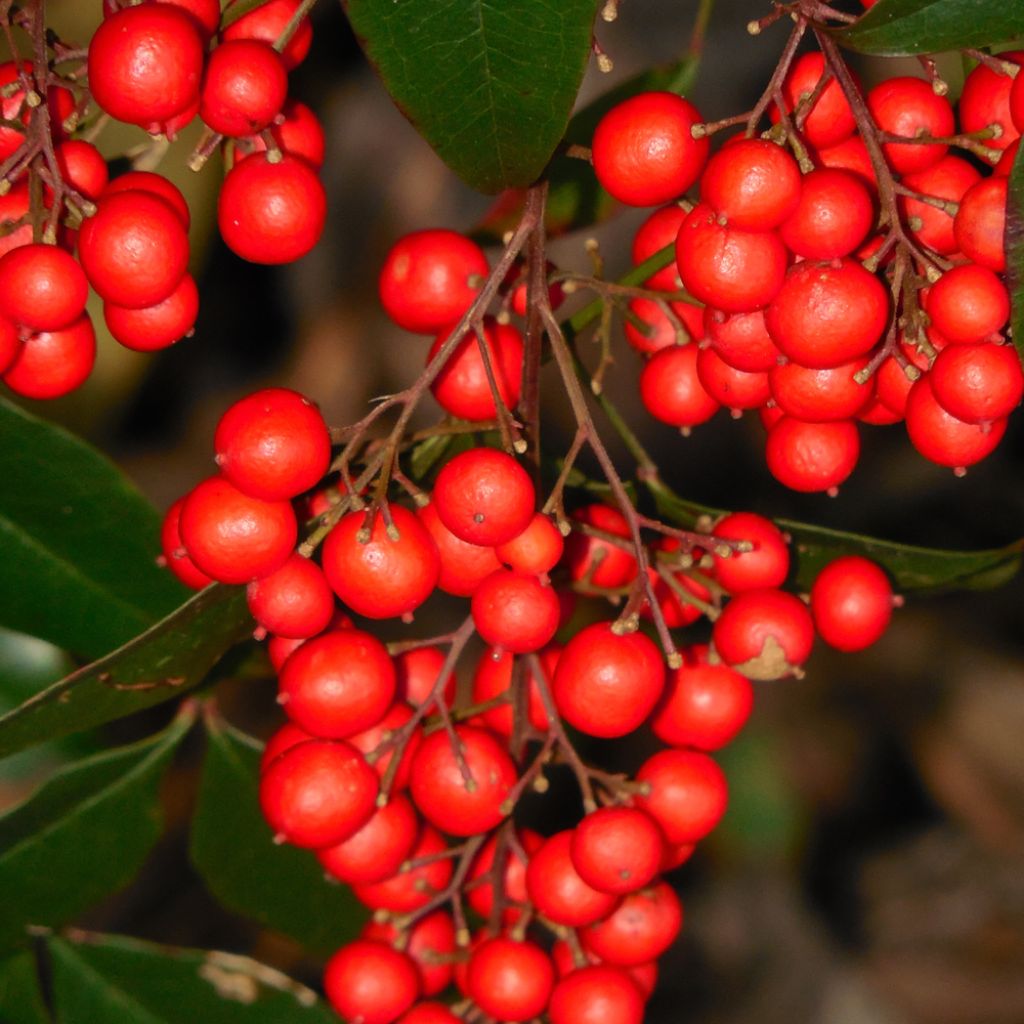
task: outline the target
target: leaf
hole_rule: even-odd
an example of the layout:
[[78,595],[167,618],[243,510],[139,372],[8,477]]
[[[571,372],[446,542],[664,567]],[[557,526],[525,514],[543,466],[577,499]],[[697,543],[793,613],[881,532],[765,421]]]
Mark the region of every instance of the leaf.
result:
[[1024,4],[1003,0],[881,0],[850,26],[836,32],[836,38],[845,47],[867,54],[893,56],[938,53],[943,51],[986,47],[1010,41],[1024,34]]
[[215,585],[196,595],[176,611],[116,651],[62,679],[0,718],[0,758],[38,743],[93,727],[176,697],[201,682],[225,651],[245,636],[253,628],[242,588]]
[[1024,363],[1024,145],[1018,149],[1009,177],[1005,239],[1007,281],[1011,296],[1011,321],[1013,342],[1020,357]]
[[409,461],[411,475],[413,480],[422,481],[438,461],[443,457],[450,447],[455,436],[451,434],[442,434],[429,437],[418,443],[412,450]]
[[[775,519],[776,524],[792,537],[797,557],[796,584],[807,589],[824,566],[842,555],[857,554],[871,559],[886,569],[899,591],[903,593],[938,592],[959,589],[988,589],[1004,585],[1019,571],[1024,550],[1024,540],[1017,541],[1003,548],[974,551],[938,550],[902,544],[785,519]],[[710,516],[716,519],[727,512],[682,499],[658,479],[646,482],[661,515],[680,526],[691,528],[700,516]]]
[[0,589],[0,625],[39,637],[82,657],[97,658],[128,640],[179,604],[188,592],[153,560],[159,551],[159,515],[110,460],[74,436],[0,398],[0,480],[0,562],[4,567],[4,587]]
[[0,925],[0,949],[23,939],[27,925],[61,925],[133,879],[162,830],[162,815],[158,799],[158,786],[169,759],[195,719],[192,710],[181,713],[164,732],[140,742],[102,753],[62,769],[27,799],[0,818],[0,891],[5,895]]
[[269,966],[236,954],[164,946],[125,937],[75,931],[66,938],[51,937],[47,942],[53,969],[53,993],[57,1024],[198,1024],[338,1024],[338,1019],[313,991]]
[[[552,160],[548,169],[549,191],[545,217],[548,234],[556,236],[605,221],[619,208],[613,199],[599,184],[589,161],[568,156],[560,151]],[[628,80],[594,100],[572,117],[564,137],[564,144],[590,147],[597,124],[608,110],[630,96],[649,90],[666,90],[684,94],[692,88],[699,64],[699,56],[689,55],[675,64],[656,66]],[[496,243],[517,224],[522,208],[523,192],[512,192],[501,196],[474,230],[473,236],[482,243]]]
[[267,0],[229,0],[229,6],[222,12],[221,19],[221,30],[226,28],[260,6],[268,2]]
[[596,0],[343,0],[355,33],[395,103],[440,156],[469,186],[486,193],[529,186],[538,178],[563,135],[590,56]]
[[190,858],[215,897],[228,908],[299,940],[304,946],[326,954],[355,937],[365,915],[348,888],[326,882],[316,857],[307,851],[274,844],[258,803],[258,773],[262,744],[208,712],[207,717],[208,746],[190,840]]
[[0,962],[0,1021],[7,1021],[13,1024],[49,1024],[49,1017],[40,990],[34,954],[23,951]]

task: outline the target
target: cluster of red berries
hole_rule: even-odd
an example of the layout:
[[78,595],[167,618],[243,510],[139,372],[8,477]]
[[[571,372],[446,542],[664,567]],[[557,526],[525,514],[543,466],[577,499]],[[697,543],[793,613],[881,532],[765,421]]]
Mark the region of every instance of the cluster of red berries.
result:
[[[330,482],[331,436],[315,406],[294,392],[271,388],[231,406],[215,431],[217,475],[201,483],[166,516],[163,541],[167,563],[185,583],[247,583],[248,602],[278,676],[278,699],[289,720],[269,741],[261,764],[260,803],[276,838],[315,852],[329,877],[348,884],[375,916],[361,938],[335,953],[324,976],[328,998],[346,1020],[375,1024],[458,1021],[439,997],[453,982],[487,1017],[520,1022],[546,1013],[552,1024],[639,1024],[657,975],[657,961],[683,925],[680,900],[661,875],[682,863],[719,821],[728,802],[725,776],[710,755],[735,737],[752,711],[751,678],[779,678],[800,670],[817,632],[840,649],[857,650],[879,639],[895,601],[885,573],[862,557],[839,558],[818,576],[807,604],[781,589],[791,568],[787,540],[771,522],[747,512],[725,516],[696,545],[665,535],[650,550],[655,565],[671,558],[671,582],[651,568],[655,596],[670,627],[688,626],[712,608],[712,645],[690,644],[678,668],[668,669],[656,643],[627,620],[591,622],[560,646],[552,641],[573,610],[558,591],[606,598],[634,587],[638,568],[624,515],[607,505],[577,509],[568,541],[554,519],[538,511],[534,482],[513,456],[491,448],[472,448],[447,461],[415,513],[396,503],[338,514],[339,491]],[[577,827],[546,837],[509,823],[526,788],[544,791],[544,771],[568,740],[562,721],[590,737],[620,738],[646,725],[663,744],[628,780],[578,765],[586,813]],[[350,618],[407,620],[435,590],[470,599],[470,625],[486,644],[467,693],[458,694],[454,672],[461,647],[448,655],[432,641],[399,643],[394,651]],[[315,560],[295,551],[299,517],[331,526]],[[530,928],[542,920],[553,941],[545,943]],[[482,925],[469,931],[462,898]]]
[[[687,431],[724,407],[736,414],[757,408],[767,429],[766,461],[775,478],[800,491],[833,491],[854,469],[860,450],[858,424],[905,423],[912,444],[929,460],[961,471],[995,449],[1024,390],[1020,361],[1003,334],[1010,311],[1003,244],[1008,173],[1024,126],[1024,80],[980,65],[968,76],[959,107],[960,129],[987,136],[981,151],[997,165],[950,154],[947,140],[957,128],[953,107],[927,80],[893,77],[870,89],[864,100],[873,125],[859,127],[850,103],[818,52],[796,59],[782,85],[793,148],[768,137],[733,136],[712,156],[702,116],[687,100],[670,93],[645,93],[619,104],[600,121],[593,139],[593,167],[600,183],[621,202],[642,207],[663,204],[639,228],[632,249],[636,265],[673,243],[676,261],[646,282],[649,291],[688,294],[688,302],[641,296],[633,300],[625,329],[629,342],[648,358],[639,381],[642,401],[653,417]],[[878,174],[862,132],[870,129],[880,144],[905,236],[899,239],[880,200]],[[679,198],[699,182],[697,205]],[[1024,54],[1001,54],[1013,67]]]
[[[306,254],[318,240],[326,218],[325,194],[317,173],[324,154],[324,134],[312,110],[287,98],[288,73],[307,53],[312,33],[305,19],[280,53],[273,45],[298,9],[300,0],[272,0],[227,25],[212,52],[207,52],[222,19],[218,0],[149,0],[131,7],[109,2],[88,50],[88,91],[79,103],[71,89],[52,83],[40,105],[33,65],[24,61],[0,65],[3,117],[13,125],[0,128],[0,161],[7,190],[0,200],[0,218],[9,230],[0,239],[0,376],[13,391],[28,398],[49,399],[74,391],[89,375],[96,359],[96,339],[85,305],[90,285],[104,301],[104,318],[112,337],[130,349],[149,352],[166,347],[192,332],[198,312],[198,289],[188,272],[190,212],[182,194],[167,178],[149,171],[130,171],[110,180],[107,161],[90,141],[67,138],[67,127],[80,117],[91,99],[109,116],[172,137],[198,114],[212,131],[233,141],[235,160],[219,191],[219,222],[225,242],[241,257],[259,263],[286,263]],[[31,209],[29,176],[43,174],[43,210],[37,217]],[[45,162],[32,131],[45,133],[53,145],[57,171]],[[55,228],[52,237],[38,237],[38,226],[47,218]]]

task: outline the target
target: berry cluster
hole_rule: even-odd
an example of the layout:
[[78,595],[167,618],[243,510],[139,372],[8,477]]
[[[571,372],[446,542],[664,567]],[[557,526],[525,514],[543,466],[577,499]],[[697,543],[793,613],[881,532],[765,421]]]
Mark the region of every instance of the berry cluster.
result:
[[[107,161],[92,142],[68,136],[96,108],[104,115],[171,138],[198,115],[209,128],[192,161],[196,169],[225,137],[233,143],[234,162],[220,189],[218,219],[226,244],[241,257],[259,263],[286,263],[305,255],[318,240],[326,218],[325,194],[317,173],[324,152],[323,132],[310,109],[288,98],[288,71],[304,58],[312,37],[307,20],[295,21],[301,0],[272,0],[228,24],[211,50],[223,17],[217,0],[153,0],[129,6],[105,0],[103,21],[87,48],[87,86],[54,43],[53,59],[43,68],[23,60],[0,65],[4,127],[0,128],[0,217],[6,230],[0,240],[0,375],[13,392],[35,399],[58,398],[85,381],[96,360],[96,338],[85,305],[90,285],[104,302],[104,319],[113,338],[130,349],[149,352],[166,347],[192,332],[198,312],[197,286],[188,272],[190,212],[183,195],[166,177],[147,170],[130,170],[110,180]],[[24,14],[26,31],[42,30]]]
[[[646,93],[624,101],[604,116],[594,133],[592,159],[597,180],[620,202],[638,206],[662,205],[641,225],[632,244],[635,264],[674,244],[675,263],[654,275],[629,305],[625,332],[630,344],[648,358],[639,381],[642,401],[653,417],[688,431],[724,407],[736,414],[757,408],[767,429],[766,461],[776,478],[796,491],[832,491],[852,473],[861,450],[857,422],[879,425],[904,421],[911,443],[928,459],[961,472],[994,450],[1024,392],[1020,360],[1003,335],[1010,309],[1003,244],[1008,173],[1024,126],[1024,76],[1014,74],[1024,54],[1011,53],[970,72],[959,107],[960,137],[951,103],[933,83],[914,77],[892,77],[862,95],[850,72],[832,67],[821,52],[796,58],[781,81],[780,99],[747,115],[708,126],[691,103],[671,93]],[[743,120],[748,126],[709,157],[709,134]],[[776,126],[757,136],[758,119],[766,112]],[[696,183],[700,190],[697,204],[678,198]]]

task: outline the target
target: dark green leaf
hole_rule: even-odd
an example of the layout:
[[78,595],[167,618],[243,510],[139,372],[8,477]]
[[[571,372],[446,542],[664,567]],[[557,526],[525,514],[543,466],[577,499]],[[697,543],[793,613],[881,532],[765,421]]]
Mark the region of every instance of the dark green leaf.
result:
[[353,28],[396,104],[446,163],[473,188],[486,193],[529,186],[540,175],[564,133],[590,55],[596,0],[414,0],[343,0]]
[[0,591],[0,625],[40,637],[85,658],[97,658],[128,640],[179,604],[188,592],[153,560],[159,551],[159,516],[113,463],[78,438],[0,398],[0,480],[0,562],[4,567],[4,586]]
[[[776,519],[777,525],[792,537],[797,557],[796,583],[807,589],[824,566],[841,555],[858,554],[871,559],[885,568],[901,593],[936,592],[959,589],[985,589],[997,587],[1007,582],[1019,571],[1024,550],[1024,539],[1002,548],[977,551],[952,551],[916,547],[785,519]],[[718,517],[725,514],[724,510],[712,508],[681,498],[659,480],[647,484],[661,515],[680,526],[690,527],[702,516]]]
[[432,436],[418,443],[412,450],[409,462],[412,479],[416,481],[422,481],[428,474],[434,466],[445,454],[451,446],[455,436],[450,434]]
[[882,0],[876,4],[853,24],[836,33],[838,41],[846,47],[863,53],[892,56],[936,53],[948,50],[985,47],[1010,41],[1024,34],[1024,5],[1012,0]]
[[50,1018],[46,1010],[40,990],[34,954],[23,951],[0,962],[0,1021],[16,1024],[49,1024]]
[[[560,152],[552,160],[548,170],[549,192],[546,210],[546,223],[548,234],[555,236],[607,220],[617,209],[615,201],[598,184],[591,165],[587,160],[570,157]],[[593,101],[573,116],[565,133],[565,143],[589,148],[598,122],[613,106],[637,93],[653,90],[665,90],[686,94],[695,82],[699,58],[694,54],[675,64],[655,67],[626,81]],[[474,231],[474,237],[484,243],[498,243],[507,231],[515,228],[522,209],[523,193],[509,193],[500,197]]]
[[243,638],[252,627],[243,589],[218,585],[206,589],[156,625],[108,656],[85,667],[44,690],[0,718],[0,758],[40,742],[90,728],[175,697],[201,682],[227,649]]
[[1018,149],[1009,177],[1005,242],[1008,283],[1011,295],[1011,320],[1013,340],[1020,358],[1024,363],[1024,145]]
[[221,18],[221,27],[225,28],[239,20],[245,15],[268,2],[268,0],[235,0],[232,2],[229,0],[230,4],[223,12]]
[[157,790],[166,764],[194,720],[193,712],[183,712],[164,733],[132,745],[107,751],[59,771],[25,801],[0,818],[0,892],[4,893],[0,929],[0,949],[22,940],[27,925],[61,925],[109,894],[125,885],[135,875],[163,828]]
[[209,742],[191,836],[191,859],[216,898],[227,907],[266,926],[295,937],[306,947],[328,954],[355,936],[365,916],[348,888],[328,883],[314,855],[290,846],[275,846],[258,804],[258,766],[263,745],[209,714],[207,719]]
[[47,941],[53,967],[53,992],[57,1024],[279,1024],[338,1024],[338,1019],[313,991],[266,965],[236,954],[162,946],[126,937],[73,931],[65,938],[52,937]]

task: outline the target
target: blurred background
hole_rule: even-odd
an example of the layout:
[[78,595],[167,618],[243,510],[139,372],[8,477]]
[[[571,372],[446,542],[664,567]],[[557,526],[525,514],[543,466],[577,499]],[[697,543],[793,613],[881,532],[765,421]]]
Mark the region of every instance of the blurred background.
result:
[[[1024,1011],[1024,587],[1019,580],[1002,590],[913,600],[895,618],[888,636],[867,654],[839,657],[819,647],[803,680],[758,685],[755,714],[743,735],[721,755],[733,792],[727,818],[691,861],[672,876],[688,910],[684,939],[665,958],[649,1021],[712,1024],[1020,1024]],[[391,104],[358,51],[338,4],[325,0],[314,10],[315,41],[308,61],[293,73],[293,95],[315,108],[327,131],[328,229],[320,246],[300,263],[282,269],[244,265],[218,239],[213,214],[221,169],[215,157],[199,175],[184,167],[195,130],[174,146],[159,169],[185,190],[193,211],[192,246],[203,303],[195,336],[156,356],[138,355],[104,337],[94,377],[72,397],[31,409],[83,435],[114,458],[161,510],[211,471],[213,426],[227,405],[249,391],[272,384],[295,388],[318,400],[330,424],[358,419],[368,397],[398,390],[421,370],[429,341],[405,335],[385,320],[376,301],[376,274],[385,252],[399,235],[428,225],[470,229],[491,202],[460,185]],[[607,385],[680,494],[713,505],[788,516],[918,544],[964,548],[1000,545],[1024,534],[1023,415],[1018,413],[997,453],[960,480],[916,456],[900,428],[863,428],[863,460],[837,500],[786,493],[763,467],[763,434],[755,415],[736,421],[721,415],[687,439],[647,417],[635,395],[640,359],[623,343]],[[166,794],[169,832],[135,885],[88,916],[85,926],[183,945],[248,952],[315,984],[318,968],[295,943],[230,917],[208,896],[185,856],[188,815],[201,753],[198,740],[171,775]],[[718,0],[693,101],[710,120],[748,109],[769,75],[786,34],[781,24],[755,39],[743,27],[766,9],[751,0]],[[589,73],[581,103],[656,62],[676,60],[687,46],[694,6],[673,0],[624,0],[617,22],[599,26],[600,42],[615,64],[610,74]],[[153,726],[160,711],[146,719],[28,753],[0,766],[0,807],[19,799],[65,757]],[[37,642],[0,634],[0,699],[10,706],[69,668],[63,655]],[[220,701],[226,717],[256,735],[267,736],[278,722],[270,679],[226,686]],[[629,269],[629,240],[645,213],[625,211],[595,231],[612,278]],[[86,40],[101,4],[51,0],[52,20],[67,39]],[[547,441],[572,436],[565,403],[548,387]],[[552,257],[562,266],[589,269],[581,234],[555,242]],[[103,135],[100,145],[111,156],[141,140],[127,128]],[[956,61],[939,65],[955,95],[963,72]],[[856,65],[868,85],[882,75],[882,65]],[[917,73],[917,64],[886,62],[883,73]]]

